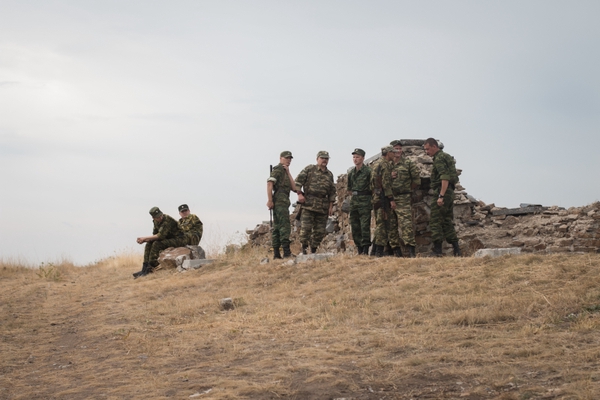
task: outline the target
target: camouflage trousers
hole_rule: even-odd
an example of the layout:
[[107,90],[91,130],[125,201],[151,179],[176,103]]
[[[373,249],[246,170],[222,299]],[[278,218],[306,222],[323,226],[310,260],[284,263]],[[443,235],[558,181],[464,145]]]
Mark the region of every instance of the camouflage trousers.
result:
[[272,241],[272,245],[274,249],[276,249],[284,245],[289,245],[290,241],[289,237],[290,237],[291,228],[289,212],[289,206],[283,206],[275,205],[273,209],[273,220]]
[[448,189],[445,194],[444,199],[444,203],[441,207],[437,205],[437,196],[432,201],[430,219],[430,229],[432,233],[432,242],[441,242],[445,239],[449,243],[453,243],[459,241],[454,227],[453,218],[454,192],[450,189]]
[[326,227],[328,216],[329,215],[325,214],[303,209],[301,217],[301,224],[300,241],[303,246],[309,246],[312,248],[317,248],[320,244],[326,234]]
[[405,194],[401,195],[395,196],[394,200],[396,204],[395,212],[397,217],[398,225],[400,229],[402,241],[408,246],[416,246],[415,235],[412,217],[411,194]]
[[199,233],[195,232],[186,232],[185,235],[186,244],[195,246],[199,245],[202,235],[202,227]]
[[371,246],[371,212],[372,208],[370,204],[366,207],[351,209],[349,217],[352,235],[355,245],[359,247],[367,246]]
[[376,226],[373,241],[377,246],[384,246],[389,243],[392,248],[400,247],[400,241],[398,229],[398,221],[394,210],[389,209],[386,213],[383,208],[380,208],[375,211],[376,222]]
[[182,237],[170,239],[160,240],[151,241],[146,243],[144,253],[144,257],[143,261],[149,263],[152,267],[156,267],[159,263],[158,262],[159,253],[164,250],[170,247],[183,247],[187,245],[187,239],[182,236]]

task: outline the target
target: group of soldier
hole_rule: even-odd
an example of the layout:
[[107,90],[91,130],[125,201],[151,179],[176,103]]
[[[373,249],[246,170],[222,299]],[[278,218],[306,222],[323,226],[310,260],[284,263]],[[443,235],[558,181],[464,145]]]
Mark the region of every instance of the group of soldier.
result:
[[[403,155],[401,140],[395,140],[381,149],[382,157],[372,166],[365,165],[365,151],[357,147],[352,153],[354,166],[348,174],[347,188],[351,195],[349,219],[353,238],[359,255],[383,256],[387,248],[397,257],[402,257],[401,238],[406,248],[408,257],[416,257],[415,232],[412,219],[411,199],[413,192],[421,183],[419,170],[411,160]],[[291,191],[297,193],[301,226],[300,239],[303,254],[315,253],[326,234],[327,218],[332,215],[336,192],[332,173],[327,168],[329,153],[325,151],[318,152],[316,164],[306,166],[294,180],[289,169],[293,157],[291,151],[283,151],[280,155],[280,163],[273,168],[267,181],[268,207],[273,212],[272,246],[275,259],[291,257],[290,242],[291,225],[289,211]],[[431,176],[431,189],[436,193],[431,204],[430,228],[432,235],[434,256],[442,256],[442,244],[444,239],[453,246],[453,255],[461,256],[453,221],[454,186],[458,181],[454,158],[440,149],[437,140],[430,138],[422,145],[425,151],[433,160],[433,168]],[[374,213],[376,224],[373,240],[371,240],[371,225],[372,213]]]
[[170,216],[164,213],[157,207],[152,207],[149,212],[153,220],[153,231],[151,236],[139,237],[136,240],[138,244],[146,243],[144,253],[144,257],[142,266],[142,270],[133,274],[134,278],[142,277],[152,272],[159,265],[158,258],[161,251],[170,247],[181,247],[189,245],[198,245],[202,237],[203,231],[203,224],[197,216],[191,213],[187,204],[183,204],[178,207],[179,213],[181,218],[177,221]]

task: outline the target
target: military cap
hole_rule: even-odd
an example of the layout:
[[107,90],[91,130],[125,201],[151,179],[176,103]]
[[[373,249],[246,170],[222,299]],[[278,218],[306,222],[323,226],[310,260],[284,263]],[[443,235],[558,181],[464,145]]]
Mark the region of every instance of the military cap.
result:
[[394,146],[389,145],[381,148],[382,155],[383,154],[385,154],[389,152],[398,152],[392,147]]
[[161,216],[163,214],[159,208],[157,207],[152,207],[149,212],[150,214],[153,218]]
[[188,205],[187,204],[183,204],[178,207],[179,212],[188,211],[189,209]]
[[365,151],[359,148],[356,148],[352,153],[353,155],[356,154],[361,156],[364,157],[366,153],[365,152]]
[[293,158],[292,153],[289,151],[284,151],[280,153],[280,157],[287,158]]
[[329,153],[326,151],[319,151],[317,155],[317,158],[324,158],[329,159]]
[[393,146],[402,146],[401,140],[394,140],[390,142],[390,145]]

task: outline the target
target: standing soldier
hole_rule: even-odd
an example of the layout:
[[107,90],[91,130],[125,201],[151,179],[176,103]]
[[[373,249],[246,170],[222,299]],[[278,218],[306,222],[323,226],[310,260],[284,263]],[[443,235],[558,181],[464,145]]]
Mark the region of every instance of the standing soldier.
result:
[[433,251],[434,255],[438,256],[442,256],[442,243],[444,239],[453,246],[453,252],[454,256],[461,256],[457,235],[455,231],[453,220],[454,191],[454,187],[458,180],[458,176],[456,171],[454,158],[440,149],[437,140],[429,137],[424,144],[424,149],[427,154],[433,158],[433,169],[431,175],[431,187],[436,195],[431,204],[430,227],[434,246]]
[[296,192],[296,186],[289,169],[293,157],[291,151],[284,151],[280,153],[280,163],[273,168],[270,176],[267,181],[267,192],[268,198],[267,207],[273,211],[273,216],[272,245],[274,253],[274,259],[281,259],[280,247],[283,247],[283,258],[291,257],[290,242],[290,236],[291,228],[289,212],[290,202],[290,191]]
[[187,204],[183,204],[178,207],[180,218],[178,222],[179,227],[184,233],[186,240],[186,244],[195,246],[199,245],[203,232],[203,224],[199,218],[195,214],[191,214],[189,208]]
[[181,247],[186,245],[186,239],[177,222],[170,216],[162,213],[158,207],[152,207],[149,212],[153,220],[153,236],[139,237],[136,240],[138,244],[146,243],[145,248],[142,270],[133,274],[134,278],[147,275],[152,272],[159,264],[158,259],[160,251],[170,247]]
[[396,150],[394,164],[392,172],[392,190],[396,207],[395,211],[399,227],[401,231],[401,237],[408,250],[410,258],[414,258],[416,245],[414,229],[412,219],[412,213],[411,196],[414,189],[419,186],[421,182],[418,168],[411,160],[403,156],[402,149],[402,145],[400,140],[395,140],[390,143]]
[[371,219],[371,212],[372,208],[371,199],[372,194],[370,186],[371,176],[371,170],[368,166],[364,165],[365,151],[358,148],[352,152],[355,167],[349,172],[347,188],[352,195],[350,206],[350,212],[349,216],[353,240],[358,250],[359,255],[363,254],[368,255],[369,249],[371,245],[370,235]]
[[395,150],[391,145],[386,146],[381,149],[382,156],[377,163],[372,169],[371,179],[372,201],[376,219],[376,226],[374,236],[374,251],[371,253],[378,257],[383,256],[383,251],[388,242],[393,250],[395,256],[400,257],[402,256],[398,231],[397,219],[394,211],[396,207],[393,195],[391,174]]
[[311,253],[316,253],[317,249],[326,233],[327,218],[332,215],[336,192],[333,179],[333,174],[326,168],[329,160],[329,155],[327,151],[319,151],[317,155],[317,161],[316,165],[309,165],[303,169],[297,177],[295,182],[298,190],[298,201],[302,204],[301,227],[300,239],[302,246],[302,250],[303,254],[307,254],[307,250],[310,245]]

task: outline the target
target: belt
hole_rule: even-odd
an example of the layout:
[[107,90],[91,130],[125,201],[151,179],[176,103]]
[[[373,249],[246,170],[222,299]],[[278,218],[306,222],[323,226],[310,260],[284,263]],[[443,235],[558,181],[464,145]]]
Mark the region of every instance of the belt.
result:
[[396,196],[407,194],[411,194],[413,192],[407,191],[403,192],[393,192],[393,195]]
[[327,194],[320,196],[315,195],[311,194],[306,194],[306,197],[321,198],[325,199],[329,197],[328,196]]
[[352,191],[352,195],[355,196],[361,196],[366,195],[371,196],[373,192],[366,190],[364,191]]

